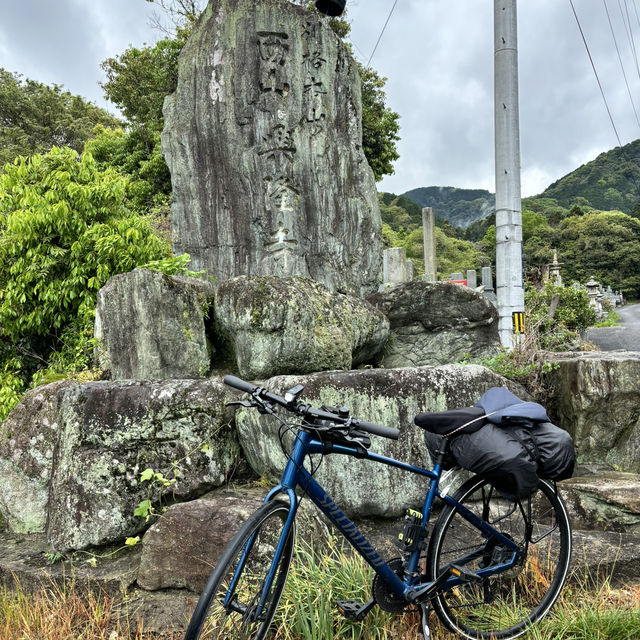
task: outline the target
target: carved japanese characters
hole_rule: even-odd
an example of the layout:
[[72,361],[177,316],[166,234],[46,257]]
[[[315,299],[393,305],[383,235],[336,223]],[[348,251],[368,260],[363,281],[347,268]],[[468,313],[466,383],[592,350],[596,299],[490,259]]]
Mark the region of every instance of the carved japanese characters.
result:
[[181,53],[177,91],[166,100],[163,150],[172,175],[173,191],[172,215],[174,252],[191,254],[192,264],[222,281],[239,275],[309,276],[336,291],[361,295],[377,290],[381,268],[381,223],[373,176],[362,151],[360,82],[355,65],[345,48],[321,18],[284,0],[213,0]]

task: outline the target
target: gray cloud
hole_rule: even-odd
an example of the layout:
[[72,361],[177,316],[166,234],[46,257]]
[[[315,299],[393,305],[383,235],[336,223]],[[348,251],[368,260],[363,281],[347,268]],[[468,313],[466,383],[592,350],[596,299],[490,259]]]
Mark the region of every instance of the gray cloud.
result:
[[[396,164],[396,174],[381,181],[378,188],[399,193],[418,186],[437,185],[493,188],[493,3],[489,0],[400,0],[371,63],[387,80],[388,105],[401,115],[400,159]],[[554,181],[617,143],[568,1],[555,0],[519,0],[519,53],[522,171],[523,195],[536,194]],[[99,65],[105,58],[122,53],[129,44],[140,46],[162,37],[148,26],[153,6],[143,0],[3,0],[0,28],[0,66],[46,83],[56,83],[101,105],[105,105],[98,82],[104,77]],[[640,136],[640,128],[633,112],[601,0],[574,0],[623,145]],[[347,0],[355,53],[363,63],[369,58],[392,5],[391,0]],[[640,77],[621,18],[618,0],[607,0],[631,90],[640,114]],[[640,49],[640,21],[634,11],[635,2],[629,4],[635,45]]]

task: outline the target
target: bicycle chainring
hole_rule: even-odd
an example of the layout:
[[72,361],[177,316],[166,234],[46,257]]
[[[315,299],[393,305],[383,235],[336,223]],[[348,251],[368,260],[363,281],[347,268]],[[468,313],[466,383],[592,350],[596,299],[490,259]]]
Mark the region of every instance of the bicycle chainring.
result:
[[[392,591],[384,580],[377,574],[376,574],[373,580],[372,590],[374,599],[377,605],[385,611],[392,613],[402,613],[409,603],[399,597]],[[392,559],[387,562],[388,565],[399,578],[403,579],[404,568],[402,558],[397,557]]]

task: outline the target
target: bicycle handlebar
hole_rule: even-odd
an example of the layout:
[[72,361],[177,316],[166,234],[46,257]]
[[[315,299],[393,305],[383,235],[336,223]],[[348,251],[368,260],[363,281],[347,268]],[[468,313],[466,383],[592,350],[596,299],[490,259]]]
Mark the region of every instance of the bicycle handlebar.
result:
[[223,379],[224,383],[236,389],[250,394],[277,404],[294,413],[303,417],[329,421],[339,424],[343,424],[349,421],[356,428],[371,434],[391,439],[397,440],[399,436],[399,430],[394,428],[369,422],[355,418],[346,418],[327,411],[316,409],[312,406],[297,402],[295,400],[289,401],[283,397],[268,391],[234,376],[228,375]]

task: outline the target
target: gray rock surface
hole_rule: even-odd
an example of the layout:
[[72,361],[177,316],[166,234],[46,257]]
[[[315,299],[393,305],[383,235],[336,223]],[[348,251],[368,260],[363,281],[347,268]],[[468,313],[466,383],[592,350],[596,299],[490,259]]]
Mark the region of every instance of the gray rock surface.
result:
[[640,353],[622,352],[587,352],[564,354],[547,354],[547,360],[557,363],[557,367],[548,374],[546,378],[551,401],[549,406],[559,425],[571,434],[576,445],[577,461],[582,464],[603,464],[619,471],[640,473]]
[[581,584],[600,585],[606,580],[610,578],[612,585],[637,584],[640,573],[640,536],[613,532],[574,530],[572,535],[573,551],[571,561],[571,572],[570,579]]
[[[152,591],[170,588],[186,588],[199,594],[227,545],[242,525],[263,503],[266,492],[263,488],[242,486],[232,489],[219,489],[200,499],[171,506],[166,512],[145,534],[143,540],[143,550],[137,582],[141,588]],[[296,535],[307,541],[311,539],[321,544],[328,537],[328,529],[319,517],[319,513],[309,501],[302,501],[296,521]]]
[[[224,405],[230,394],[219,380],[198,381],[182,380],[150,383],[128,381],[79,384],[63,391],[59,410],[60,438],[55,453],[49,491],[47,535],[51,545],[58,550],[79,549],[120,539],[143,530],[148,525],[143,518],[134,516],[134,511],[141,500],[150,499],[155,503],[192,497],[224,483],[230,471],[237,462],[239,450],[235,432],[231,426],[232,415]],[[175,483],[165,487],[140,481],[140,473],[149,467],[172,480],[175,462],[180,472]]]
[[180,54],[177,90],[165,102],[162,148],[171,173],[173,189],[172,220],[175,253],[189,253],[195,269],[205,269],[220,282],[241,275],[305,275],[336,291],[361,295],[375,291],[381,279],[381,222],[374,177],[362,150],[360,81],[354,60],[321,17],[284,0],[219,0],[209,4]]
[[99,342],[99,366],[106,371],[110,371],[112,379],[137,379],[202,378],[208,373],[211,365],[210,347],[205,326],[205,319],[214,296],[214,287],[207,282],[191,278],[168,276],[150,270],[136,269],[131,272],[114,276],[98,291],[94,334]]
[[561,483],[563,496],[567,504],[574,528],[587,530],[596,529],[629,533],[640,535],[640,475],[616,472],[610,472],[586,477],[574,477]]
[[[351,414],[364,420],[398,428],[402,431],[397,442],[372,435],[372,451],[423,467],[430,465],[422,430],[412,424],[414,416],[421,411],[434,411],[473,405],[489,387],[505,385],[522,398],[529,398],[523,389],[483,367],[475,365],[463,366],[448,365],[440,367],[424,367],[389,370],[379,369],[321,373],[303,376],[278,376],[260,384],[279,394],[299,383],[305,386],[300,398],[316,406],[325,404],[337,407],[345,406],[351,409]],[[371,462],[338,456],[326,456],[315,476],[340,506],[353,515],[371,517],[392,517],[402,514],[407,507],[422,506],[426,484],[424,478]],[[268,416],[261,416],[256,410],[242,410],[237,414],[236,421],[241,445],[250,464],[257,473],[279,478],[285,462],[278,438],[279,422]]]
[[153,591],[166,588],[187,588],[197,593],[201,592],[210,574],[230,541],[244,521],[261,505],[262,499],[239,496],[227,496],[221,499],[200,499],[170,506],[160,519],[150,527],[143,537],[143,551],[137,581],[141,588]]
[[307,278],[295,277],[280,278],[263,276],[251,277],[242,276],[222,283],[217,288],[215,302],[215,315],[216,331],[226,335],[240,376],[249,379],[263,378],[281,374],[307,373],[331,369],[349,369],[374,357],[382,348],[388,336],[389,324],[384,315],[362,299],[331,292],[325,287]]
[[391,329],[390,339],[385,349],[381,365],[388,368],[429,365],[439,365],[457,362],[467,357],[475,357],[494,354],[499,350],[498,319],[497,311],[485,297],[473,290],[463,286],[449,283],[432,283],[417,280],[396,285],[368,297],[369,301],[389,318]]
[[0,518],[10,530],[19,533],[29,533],[44,532],[46,526],[49,482],[52,471],[54,450],[57,444],[60,428],[58,422],[58,392],[76,383],[61,381],[29,391],[23,399],[0,425]]

